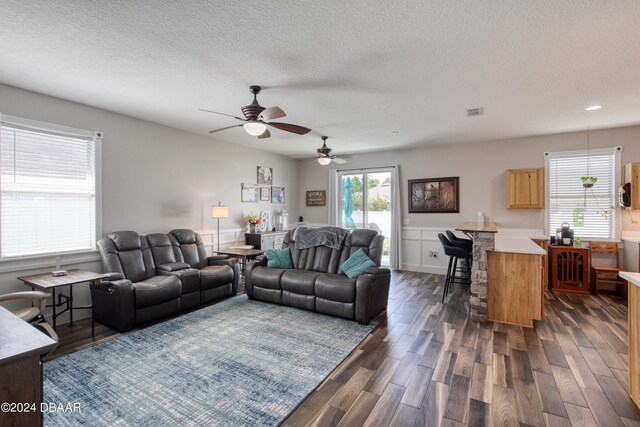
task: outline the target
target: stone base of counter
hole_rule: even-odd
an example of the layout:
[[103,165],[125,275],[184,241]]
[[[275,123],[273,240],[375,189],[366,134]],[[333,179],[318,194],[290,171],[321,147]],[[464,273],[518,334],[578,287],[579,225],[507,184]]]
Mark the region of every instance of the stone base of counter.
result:
[[475,231],[473,234],[473,257],[471,292],[470,307],[471,313],[471,319],[478,322],[483,322],[487,320],[488,287],[487,264],[487,250],[494,250],[494,239],[495,233],[491,232],[479,232]]

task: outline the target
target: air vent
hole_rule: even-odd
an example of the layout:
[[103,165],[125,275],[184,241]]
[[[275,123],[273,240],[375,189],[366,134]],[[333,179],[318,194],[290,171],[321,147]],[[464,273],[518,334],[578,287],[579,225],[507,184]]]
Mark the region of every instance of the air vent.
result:
[[481,107],[477,107],[479,108],[475,108],[467,109],[467,116],[470,117],[479,116],[483,114],[483,108]]

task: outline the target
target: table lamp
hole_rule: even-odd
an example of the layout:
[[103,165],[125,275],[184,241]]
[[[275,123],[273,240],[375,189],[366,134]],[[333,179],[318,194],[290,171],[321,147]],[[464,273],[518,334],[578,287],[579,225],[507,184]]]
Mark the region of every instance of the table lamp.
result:
[[211,216],[213,219],[217,219],[217,250],[220,251],[220,228],[219,226],[221,218],[228,218],[228,206],[222,205],[221,201],[216,205],[212,206],[212,212]]

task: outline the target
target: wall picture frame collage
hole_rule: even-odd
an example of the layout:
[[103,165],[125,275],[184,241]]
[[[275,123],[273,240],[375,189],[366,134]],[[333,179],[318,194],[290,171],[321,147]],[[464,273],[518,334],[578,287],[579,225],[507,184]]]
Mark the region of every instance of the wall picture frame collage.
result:
[[241,202],[249,203],[268,202],[275,204],[285,204],[285,187],[273,185],[273,168],[262,166],[257,166],[257,175],[256,184],[248,183],[241,183]]

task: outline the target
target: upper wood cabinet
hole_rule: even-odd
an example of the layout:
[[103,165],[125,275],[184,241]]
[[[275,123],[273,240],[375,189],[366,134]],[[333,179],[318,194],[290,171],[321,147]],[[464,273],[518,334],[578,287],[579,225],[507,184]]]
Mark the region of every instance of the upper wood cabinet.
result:
[[531,169],[510,169],[506,171],[506,201],[507,209],[544,209],[545,205],[544,178],[544,168],[533,168]]
[[624,183],[631,182],[631,209],[636,210],[640,209],[640,163],[630,163],[625,165],[624,170]]

